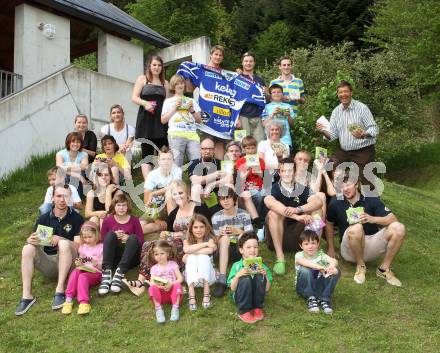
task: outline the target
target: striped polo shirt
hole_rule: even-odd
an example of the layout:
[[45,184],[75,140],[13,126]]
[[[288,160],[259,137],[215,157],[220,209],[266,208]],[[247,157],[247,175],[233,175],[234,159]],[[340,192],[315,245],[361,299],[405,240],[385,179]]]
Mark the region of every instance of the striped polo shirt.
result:
[[[277,84],[283,87],[283,95],[288,97],[292,97],[298,96],[302,98],[305,97],[305,94],[303,82],[301,79],[297,78],[292,74],[290,80],[286,81],[282,80],[280,75],[278,78],[271,81],[269,87],[273,85],[273,84]],[[298,104],[296,100],[295,100],[290,102],[290,103],[295,114],[297,114],[298,110]]]
[[[342,149],[346,151],[357,150],[375,144],[379,129],[368,107],[364,104],[356,100],[352,99],[348,107],[345,109],[341,102],[332,112],[330,120],[330,139],[333,140],[339,139],[339,142]],[[355,138],[352,134],[351,130],[358,125],[371,136],[364,138]]]

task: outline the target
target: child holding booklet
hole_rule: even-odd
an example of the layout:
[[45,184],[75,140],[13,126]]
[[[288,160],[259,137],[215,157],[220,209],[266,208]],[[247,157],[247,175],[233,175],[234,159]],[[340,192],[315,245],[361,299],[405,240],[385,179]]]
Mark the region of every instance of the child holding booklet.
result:
[[296,291],[299,295],[307,300],[307,305],[309,312],[314,313],[319,312],[319,306],[327,314],[331,314],[333,311],[331,307],[331,298],[335,287],[340,276],[340,272],[337,268],[338,263],[337,260],[325,254],[320,248],[320,240],[318,234],[310,230],[306,230],[299,236],[299,243],[302,251],[296,253],[295,258],[296,280]]
[[210,307],[210,285],[215,282],[215,273],[212,258],[212,254],[216,251],[217,247],[214,240],[214,234],[207,218],[199,214],[195,214],[189,224],[187,238],[183,242],[183,249],[185,253],[184,260],[186,265],[185,274],[185,278],[189,288],[189,309],[194,312],[197,308],[195,294],[195,286],[201,282],[203,283],[203,298],[202,305],[205,309]]
[[79,304],[78,311],[78,315],[86,314],[90,312],[91,307],[89,303],[90,301],[89,290],[91,286],[96,285],[100,283],[102,274],[103,244],[99,242],[100,236],[97,230],[97,226],[94,222],[86,221],[82,226],[80,236],[81,244],[78,250],[79,257],[75,259],[75,264],[76,268],[70,274],[66,290],[66,300],[62,309],[62,314],[71,314],[73,307],[73,299],[76,295]]
[[[243,322],[251,324],[264,318],[263,307],[266,292],[270,289],[272,281],[272,275],[269,269],[258,256],[259,245],[258,244],[258,237],[253,231],[249,231],[242,234],[238,240],[238,249],[243,258],[232,265],[228,278],[227,283],[230,287],[232,292],[232,297],[236,305],[239,317]],[[245,266],[246,262],[252,263],[252,266]],[[257,268],[255,268],[255,263],[260,263]]]
[[173,75],[170,81],[170,93],[174,93],[173,97],[165,99],[162,110],[161,120],[162,124],[168,124],[168,139],[170,148],[173,152],[175,158],[175,162],[178,167],[183,166],[184,156],[186,151],[189,161],[200,158],[200,139],[196,130],[196,123],[202,123],[200,106],[193,99],[184,96],[185,84],[185,79],[179,75]]
[[182,287],[183,277],[176,262],[172,260],[175,256],[175,250],[166,240],[160,240],[155,242],[148,252],[147,259],[148,265],[151,266],[151,277],[150,281],[145,281],[150,284],[148,291],[151,299],[155,307],[156,313],[156,319],[158,323],[164,323],[166,320],[162,304],[171,303],[172,307],[170,321],[179,321],[179,308],[182,296]]

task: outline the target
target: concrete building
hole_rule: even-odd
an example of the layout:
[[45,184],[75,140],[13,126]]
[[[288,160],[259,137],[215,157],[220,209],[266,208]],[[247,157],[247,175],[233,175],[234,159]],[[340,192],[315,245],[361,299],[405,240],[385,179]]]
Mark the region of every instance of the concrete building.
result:
[[[96,131],[109,120],[109,107],[113,104],[122,104],[129,124],[135,124],[138,107],[131,102],[131,92],[134,81],[144,68],[144,55],[142,47],[135,44],[130,40],[136,39],[155,46],[164,58],[165,64],[185,59],[206,63],[209,58],[210,39],[205,37],[174,46],[170,41],[108,2],[99,0],[10,0],[4,5],[0,14],[0,20],[4,29],[0,34],[0,149],[4,152],[0,161],[0,179],[17,168],[24,166],[31,156],[52,152],[64,144],[65,135],[73,129],[73,117],[81,112],[91,119],[91,128]],[[70,65],[74,59],[93,52],[97,53],[97,73]]]

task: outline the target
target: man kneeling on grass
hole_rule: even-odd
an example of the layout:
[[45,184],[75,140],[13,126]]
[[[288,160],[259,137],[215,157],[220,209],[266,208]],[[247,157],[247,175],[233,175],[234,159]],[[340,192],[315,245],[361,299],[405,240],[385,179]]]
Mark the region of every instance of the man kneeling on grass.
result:
[[405,234],[405,226],[397,220],[396,216],[383,204],[379,197],[365,196],[360,193],[359,189],[360,183],[351,181],[348,176],[344,176],[342,185],[343,199],[333,198],[329,204],[327,216],[326,237],[328,242],[332,242],[334,235],[334,225],[338,225],[339,233],[342,238],[341,245],[341,255],[347,261],[357,264],[354,281],[359,284],[365,283],[366,263],[373,261],[384,255],[384,259],[376,271],[377,276],[386,280],[389,284],[400,287],[402,283],[391,270],[391,265],[404,240]]
[[[33,273],[35,266],[46,278],[57,278],[58,280],[52,305],[52,310],[61,309],[65,301],[65,282],[70,271],[75,266],[73,261],[77,256],[77,251],[73,240],[79,241],[79,237],[80,229],[83,223],[83,218],[75,211],[67,206],[71,196],[71,192],[67,185],[65,186],[57,186],[54,188],[53,201],[54,205],[51,211],[40,216],[35,224],[34,231],[27,239],[27,243],[22,250],[21,268],[23,287],[22,297],[15,311],[15,315],[20,316],[27,312],[36,300],[31,291]],[[47,227],[51,227],[53,234],[50,240],[50,234],[49,237],[50,246],[40,246],[41,238],[37,230],[38,225],[46,226],[46,234],[50,231]]]
[[268,267],[262,261],[258,254],[259,247],[257,234],[253,231],[249,231],[243,233],[238,240],[238,248],[243,258],[232,265],[228,278],[227,283],[230,287],[232,292],[232,296],[237,308],[239,318],[246,323],[251,324],[264,318],[263,307],[266,292],[270,289],[272,281],[272,275]]

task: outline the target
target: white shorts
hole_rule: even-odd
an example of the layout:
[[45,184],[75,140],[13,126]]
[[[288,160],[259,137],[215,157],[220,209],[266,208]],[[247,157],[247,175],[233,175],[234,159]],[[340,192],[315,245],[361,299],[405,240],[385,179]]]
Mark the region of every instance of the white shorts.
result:
[[[375,260],[383,256],[386,252],[388,243],[385,238],[385,234],[386,228],[383,228],[376,233],[372,235],[365,235],[365,242],[363,258],[365,262],[370,262]],[[346,231],[343,236],[341,244],[341,255],[343,259],[349,262],[356,263],[355,258],[349,245],[348,236],[346,235],[347,231]]]

